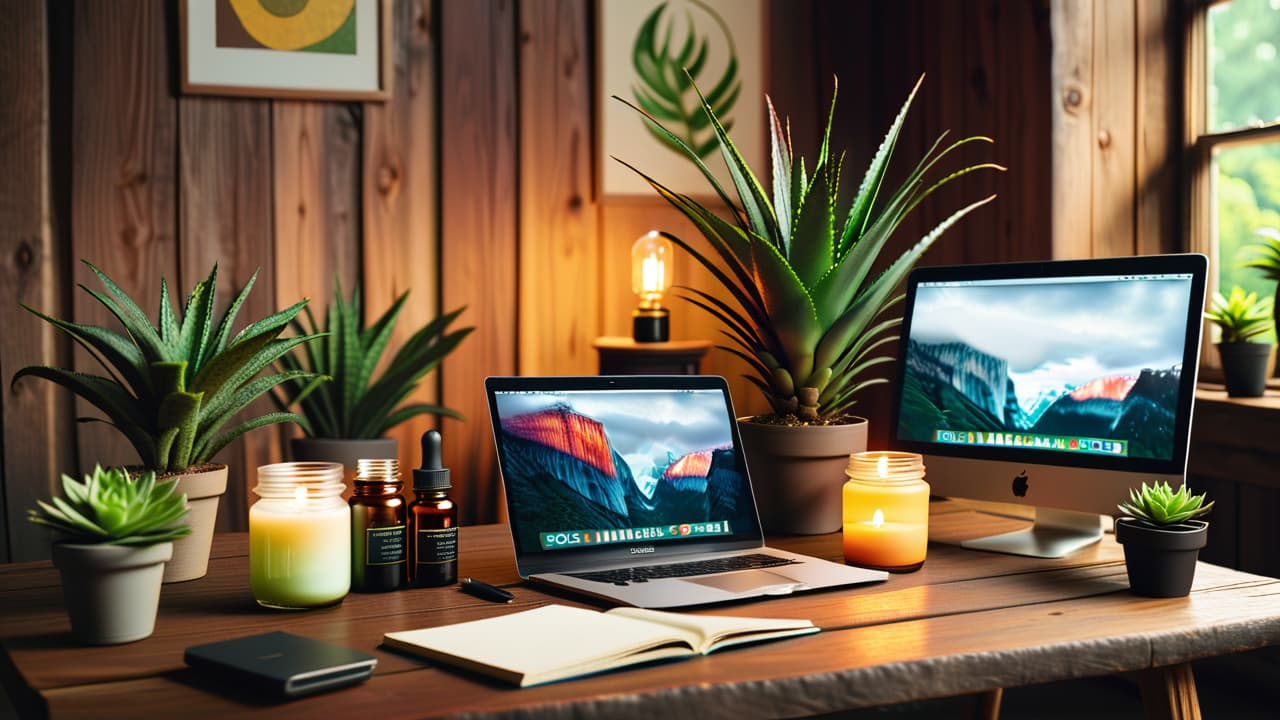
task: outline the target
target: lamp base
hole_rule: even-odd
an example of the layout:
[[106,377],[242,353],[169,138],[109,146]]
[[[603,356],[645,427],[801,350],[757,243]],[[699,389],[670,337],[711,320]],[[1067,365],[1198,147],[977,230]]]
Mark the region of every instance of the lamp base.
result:
[[638,308],[633,313],[633,338],[637,343],[656,342],[667,342],[669,338],[669,310],[659,307],[657,308]]

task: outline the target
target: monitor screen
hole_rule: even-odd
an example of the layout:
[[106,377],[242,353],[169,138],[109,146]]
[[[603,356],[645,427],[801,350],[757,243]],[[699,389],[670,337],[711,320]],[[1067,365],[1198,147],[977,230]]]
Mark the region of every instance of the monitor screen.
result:
[[1138,479],[1161,477],[1180,484],[1185,467],[1199,350],[1206,259],[1198,254],[918,269],[909,278],[897,378],[892,438],[896,447],[925,453],[930,480],[937,494],[1021,503],[1108,514]]
[[759,536],[757,518],[741,456],[736,452],[733,419],[723,389],[613,388],[586,389],[493,390],[492,401],[495,434],[512,528],[521,554],[596,549],[642,542],[648,545],[692,544]]

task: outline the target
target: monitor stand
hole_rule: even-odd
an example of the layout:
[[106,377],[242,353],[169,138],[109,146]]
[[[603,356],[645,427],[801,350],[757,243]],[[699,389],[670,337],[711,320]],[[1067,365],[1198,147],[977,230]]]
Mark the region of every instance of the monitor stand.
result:
[[1058,558],[1099,541],[1104,535],[1103,517],[1095,514],[1042,508],[1036,508],[1035,525],[1028,529],[964,541],[960,544],[965,548],[1042,558]]

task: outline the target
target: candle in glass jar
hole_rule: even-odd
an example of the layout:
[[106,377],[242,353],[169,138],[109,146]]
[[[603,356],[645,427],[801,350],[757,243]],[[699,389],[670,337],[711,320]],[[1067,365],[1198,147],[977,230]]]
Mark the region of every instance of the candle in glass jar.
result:
[[845,560],[851,564],[897,572],[910,572],[923,565],[927,550],[929,485],[923,480],[924,468],[921,455],[913,453],[891,452],[865,452],[851,455],[846,474],[849,478],[843,489],[843,540]]
[[284,609],[320,607],[342,601],[350,588],[350,509],[340,496],[345,487],[341,464],[304,462],[267,465],[259,468],[259,484],[254,490],[261,498],[249,510],[250,546],[250,584],[256,601],[263,606]]

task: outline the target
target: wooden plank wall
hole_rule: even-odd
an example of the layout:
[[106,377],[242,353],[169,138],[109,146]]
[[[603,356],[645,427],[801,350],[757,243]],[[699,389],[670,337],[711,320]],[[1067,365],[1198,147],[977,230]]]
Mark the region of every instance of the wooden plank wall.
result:
[[1054,257],[1070,258],[1175,252],[1182,246],[1182,207],[1179,197],[1179,152],[1182,123],[1181,34],[1179,4],[1158,0],[1052,0],[1053,183],[1056,193],[1051,212]]
[[[460,323],[478,329],[414,397],[455,407],[468,420],[443,422],[446,452],[464,522],[492,521],[502,515],[482,381],[487,374],[593,373],[595,336],[627,334],[634,297],[629,290],[629,249],[635,238],[654,227],[693,237],[693,230],[660,200],[596,197],[594,0],[395,0],[395,91],[387,104],[200,97],[178,94],[176,13],[166,0],[78,1],[49,4],[0,0],[23,30],[0,53],[0,142],[11,170],[0,184],[0,312],[6,330],[34,342],[0,344],[0,367],[6,378],[25,363],[72,363],[67,344],[15,307],[19,300],[76,320],[105,320],[75,282],[95,283],[72,259],[91,257],[150,310],[163,274],[180,296],[218,261],[223,299],[262,268],[242,321],[306,297],[322,309],[336,273],[347,291],[363,279],[368,316],[380,313],[402,290],[412,290],[397,339],[441,311],[467,306]],[[909,159],[940,131],[991,134],[998,142],[984,156],[1011,166],[1011,173],[980,177],[922,207],[897,241],[904,246],[961,200],[997,192],[1001,200],[953,231],[929,262],[1039,258],[1049,255],[1048,17],[1039,0],[964,4],[933,0],[857,4],[771,0],[767,6],[767,89],[792,121],[797,146],[813,148],[834,73],[844,80],[836,134],[858,175],[917,75],[929,74],[898,153]],[[75,426],[71,400],[45,383],[24,381],[3,396],[5,528],[0,533],[0,558],[29,559],[45,554],[45,539],[17,519],[63,470],[131,459],[129,449],[99,426]],[[225,531],[245,528],[254,467],[281,458],[285,431],[261,430],[224,452],[234,476],[219,521]],[[702,369],[729,377],[740,413],[763,412],[765,404],[738,376],[744,369],[731,355],[712,350]],[[690,305],[674,304],[672,337],[718,339],[716,321]],[[418,463],[416,437],[433,422],[425,419],[397,431],[404,466]],[[705,272],[679,255],[678,282],[709,287]],[[882,439],[887,405],[871,397],[866,410]],[[867,28],[864,42],[849,42],[849,28]]]

